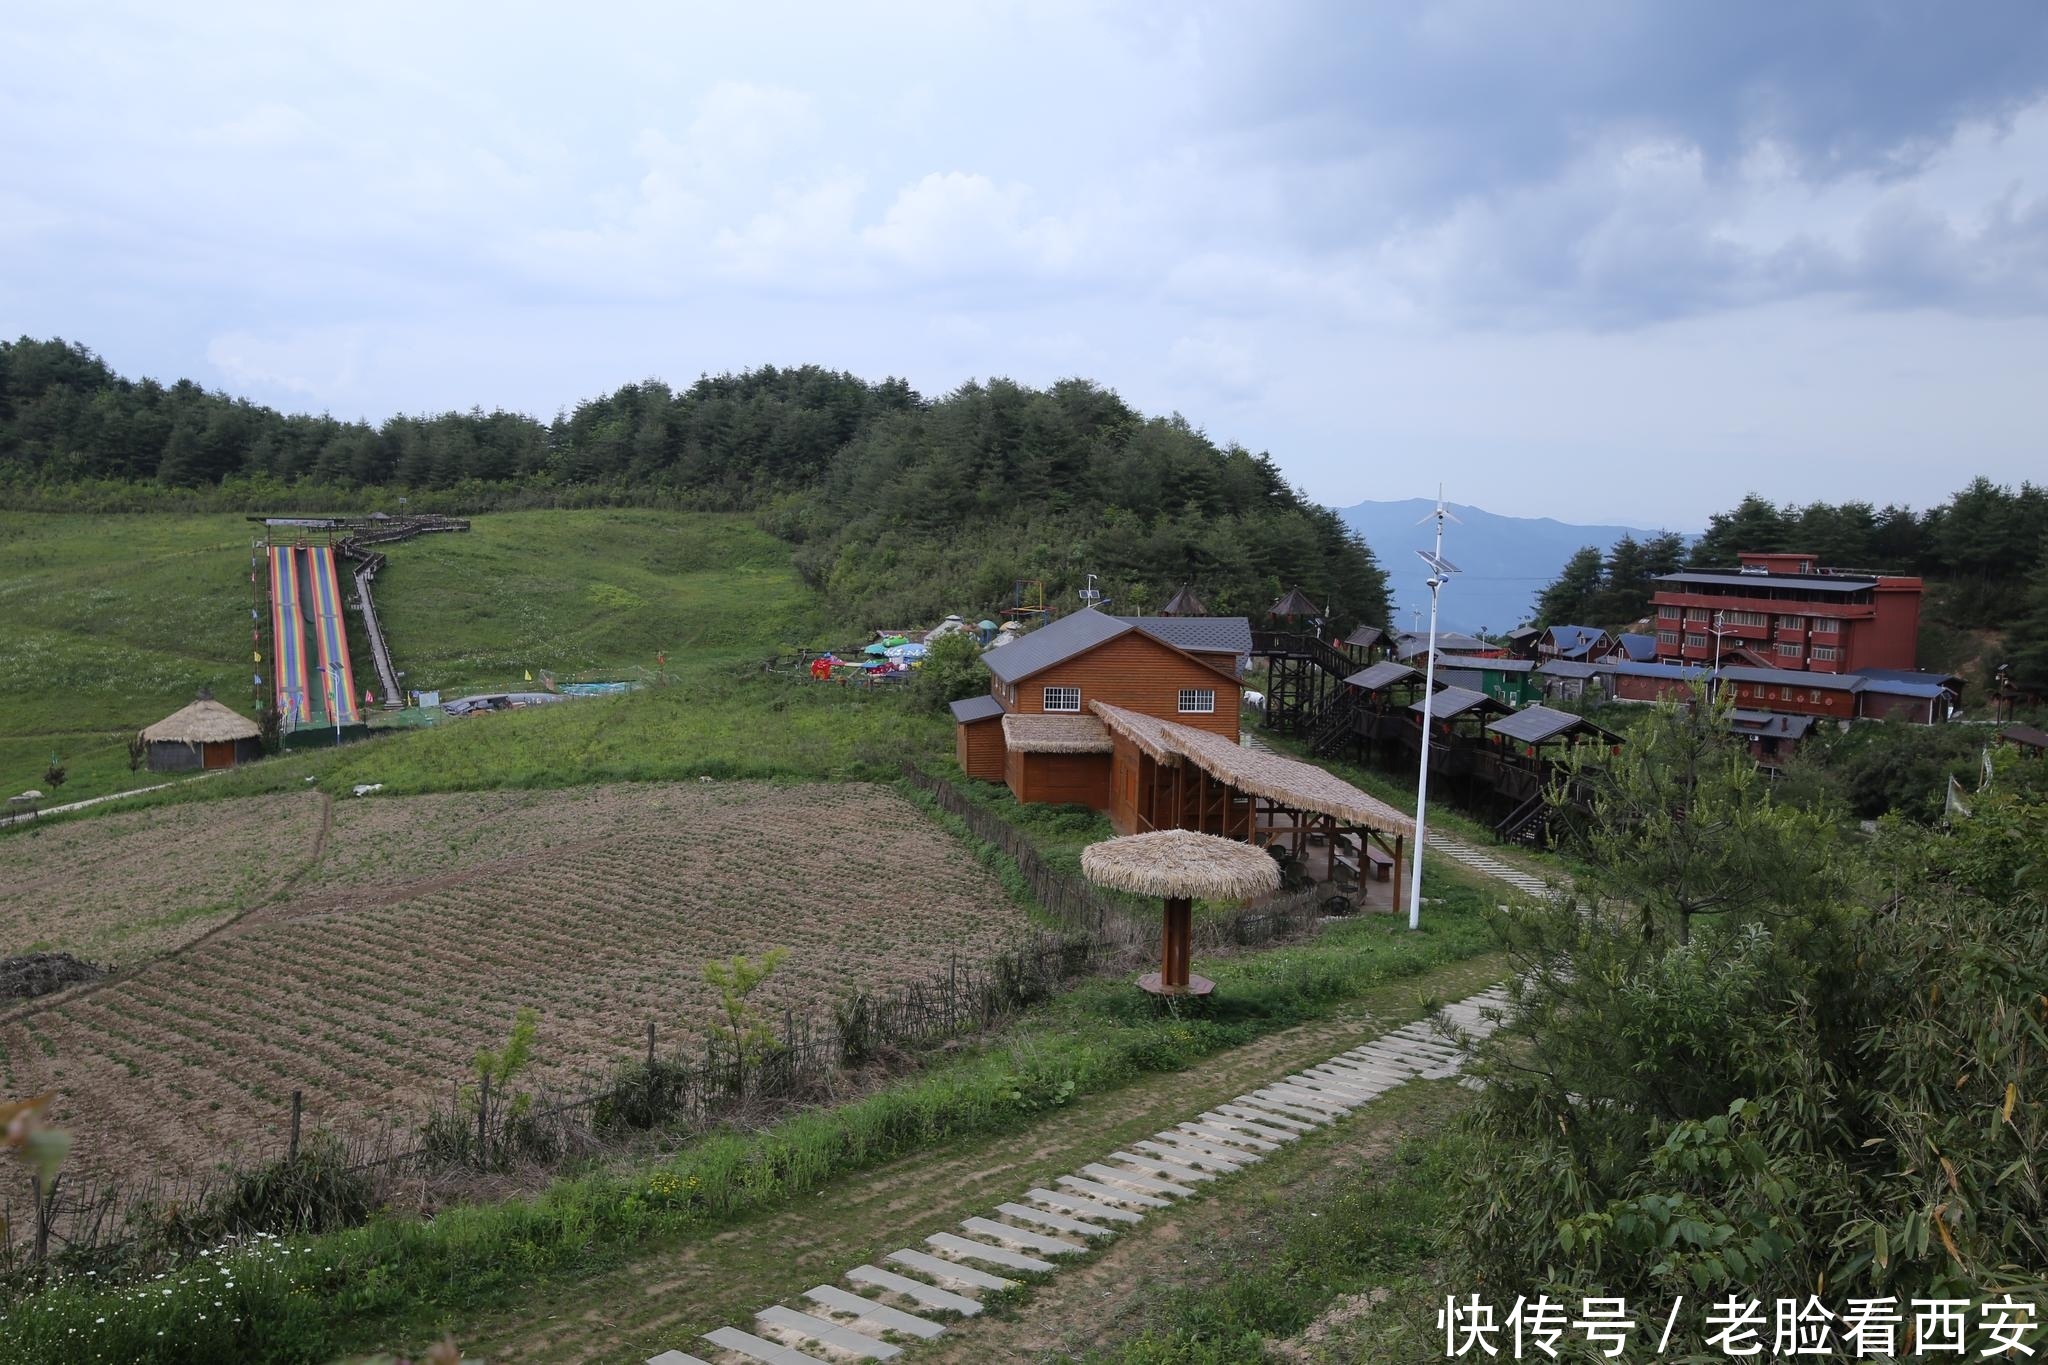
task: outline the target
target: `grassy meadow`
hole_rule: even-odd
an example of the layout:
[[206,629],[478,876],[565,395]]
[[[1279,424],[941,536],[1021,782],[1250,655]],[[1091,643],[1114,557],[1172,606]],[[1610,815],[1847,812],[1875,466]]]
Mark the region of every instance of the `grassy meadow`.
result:
[[[765,656],[817,639],[823,626],[782,545],[739,517],[638,509],[520,511],[475,518],[471,533],[433,535],[393,546],[376,595],[405,686],[451,693],[519,685],[529,670],[638,676],[665,650],[672,685],[661,698],[575,704],[550,713],[487,717],[478,726],[384,740],[313,760],[279,760],[202,788],[264,789],[316,773],[342,782],[395,780],[413,791],[468,786],[538,785],[691,772],[761,776],[827,772],[843,764],[854,732],[875,729],[890,744],[922,730],[896,724],[900,706],[847,704],[890,720],[872,728],[819,699],[737,684]],[[165,780],[129,767],[128,738],[190,700],[200,685],[245,714],[251,710],[249,522],[239,515],[0,515],[0,792],[48,787],[42,772],[55,756],[70,774],[54,801],[76,800]],[[377,685],[353,614],[352,645],[362,686]]]

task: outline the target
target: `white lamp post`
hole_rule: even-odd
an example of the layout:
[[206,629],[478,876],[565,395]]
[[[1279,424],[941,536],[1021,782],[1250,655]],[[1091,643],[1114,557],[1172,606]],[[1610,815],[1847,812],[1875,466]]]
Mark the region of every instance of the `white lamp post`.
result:
[[1433,512],[1422,520],[1435,522],[1435,551],[1416,551],[1431,571],[1426,583],[1431,595],[1429,640],[1426,658],[1423,715],[1415,828],[1415,847],[1411,871],[1409,926],[1411,930],[1419,928],[1426,817],[1426,803],[1433,716],[1433,686],[1440,589],[1447,577],[1459,570],[1441,557],[1445,519],[1456,520],[1445,507],[1440,486],[1438,503]]

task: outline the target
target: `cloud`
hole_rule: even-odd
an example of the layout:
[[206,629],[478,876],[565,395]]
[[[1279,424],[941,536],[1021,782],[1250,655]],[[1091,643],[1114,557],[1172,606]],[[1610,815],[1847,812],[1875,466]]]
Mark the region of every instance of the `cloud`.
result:
[[953,171],[932,173],[901,189],[879,222],[863,230],[862,240],[872,251],[921,275],[944,275],[1003,268],[1057,271],[1074,260],[1079,234],[1075,227],[1054,217],[1032,212],[1032,193],[1020,184],[1000,184],[979,173]]

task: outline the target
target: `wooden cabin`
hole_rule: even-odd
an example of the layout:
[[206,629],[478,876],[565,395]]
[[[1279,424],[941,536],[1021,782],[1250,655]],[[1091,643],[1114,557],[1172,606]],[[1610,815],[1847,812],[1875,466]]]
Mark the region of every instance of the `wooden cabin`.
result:
[[969,777],[1005,782],[1020,801],[1075,803],[1107,810],[1111,799],[1111,741],[1091,707],[1100,702],[1238,741],[1242,692],[1239,663],[1253,648],[1249,624],[1243,617],[1120,617],[1084,610],[1023,635],[982,657],[992,679],[989,695],[954,703],[957,760]]

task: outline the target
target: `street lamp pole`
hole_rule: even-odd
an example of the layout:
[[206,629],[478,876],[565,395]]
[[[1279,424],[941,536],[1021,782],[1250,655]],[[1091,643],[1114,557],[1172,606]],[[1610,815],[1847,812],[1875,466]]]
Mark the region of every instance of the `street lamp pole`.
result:
[[1440,486],[1437,507],[1423,521],[1435,521],[1435,551],[1416,551],[1431,571],[1426,583],[1431,593],[1430,626],[1426,661],[1415,829],[1415,846],[1411,869],[1409,929],[1418,929],[1426,826],[1426,803],[1433,716],[1434,668],[1438,622],[1439,593],[1444,581],[1458,570],[1441,556],[1445,519],[1456,520],[1445,507]]

